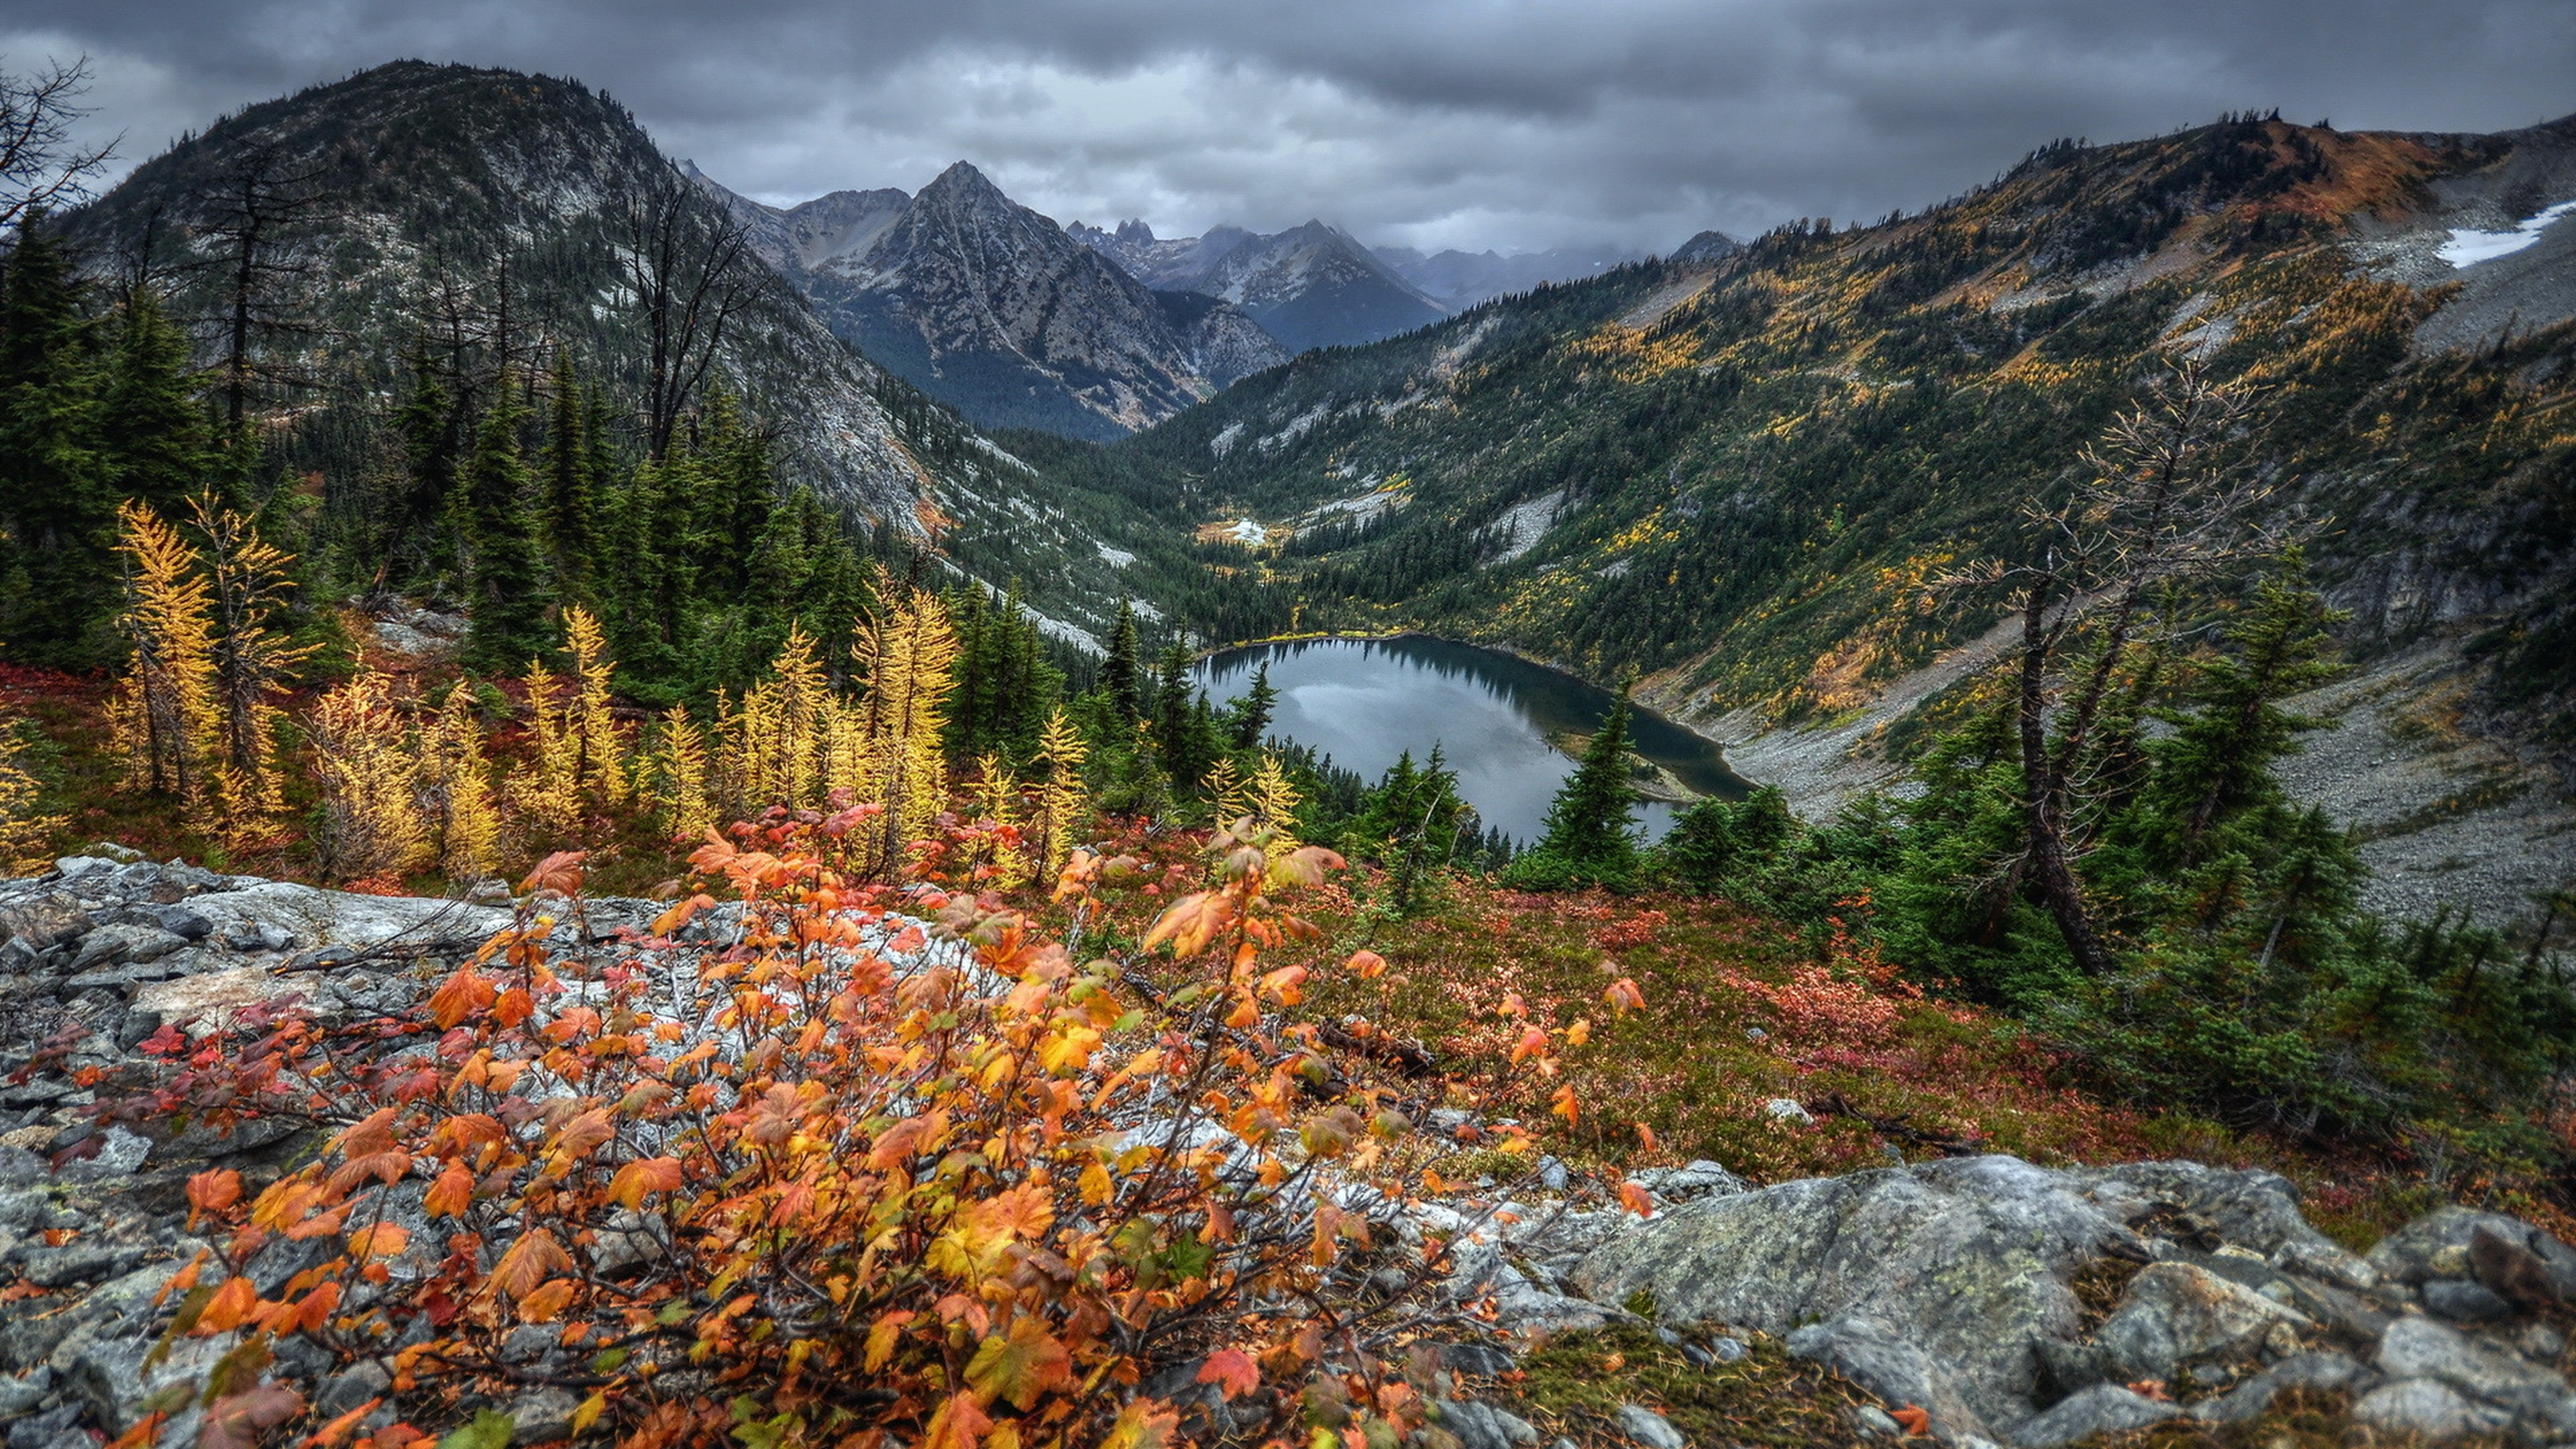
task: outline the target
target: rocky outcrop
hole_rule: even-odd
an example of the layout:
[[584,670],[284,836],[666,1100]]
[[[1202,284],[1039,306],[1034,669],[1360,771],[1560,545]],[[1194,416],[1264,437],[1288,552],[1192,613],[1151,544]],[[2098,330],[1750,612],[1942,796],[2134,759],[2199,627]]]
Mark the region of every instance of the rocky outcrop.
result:
[[[2348,1392],[2363,1423],[2439,1437],[2507,1430],[2547,1443],[2576,1433],[2576,1397],[2553,1365],[2566,1346],[2542,1315],[2576,1293],[2576,1250],[2513,1218],[2448,1207],[2404,1228],[2363,1256],[2349,1253],[2306,1222],[2291,1184],[2274,1174],[2168,1162],[2049,1170],[2009,1157],[1987,1155],[1704,1197],[1604,1241],[1573,1269],[1571,1286],[1597,1303],[1648,1303],[1666,1324],[1710,1322],[1784,1336],[1791,1353],[1823,1362],[1891,1403],[1927,1409],[1933,1433],[1952,1443],[2008,1443],[2035,1449],[2184,1416],[2215,1425],[2256,1417],[2285,1389]],[[2116,1301],[2098,1315],[2086,1296],[2123,1277]]]

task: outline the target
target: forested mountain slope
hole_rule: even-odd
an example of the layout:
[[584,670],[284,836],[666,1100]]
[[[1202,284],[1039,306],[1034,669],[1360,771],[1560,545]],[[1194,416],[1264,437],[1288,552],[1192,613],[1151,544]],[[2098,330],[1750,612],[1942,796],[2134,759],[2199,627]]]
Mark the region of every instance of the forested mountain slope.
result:
[[[573,82],[503,71],[400,62],[243,110],[153,159],[63,227],[94,270],[118,275],[147,271],[172,289],[174,309],[198,319],[202,361],[224,365],[239,336],[253,406],[306,417],[385,385],[407,353],[485,352],[540,366],[560,346],[588,373],[634,394],[650,428],[655,388],[671,395],[698,372],[744,395],[752,416],[774,435],[784,476],[859,514],[915,530],[916,506],[941,477],[973,477],[991,465],[960,428],[831,336],[786,283],[747,258],[723,256],[722,212],[684,184],[622,106]],[[668,288],[656,380],[652,286]]]
[[1792,225],[1710,262],[1649,264],[1487,305],[1421,334],[1301,358],[1114,450],[1136,487],[1217,518],[1245,512],[1288,532],[1262,566],[1299,598],[1301,628],[1418,625],[1545,655],[1601,680],[1642,670],[1650,697],[1691,717],[1777,723],[1836,716],[1994,622],[1990,607],[1930,587],[1963,559],[2016,548],[2023,503],[2065,496],[2083,448],[2170,352],[2262,385],[2247,466],[2319,529],[2309,551],[2364,653],[2435,635],[2470,638],[2498,664],[2474,707],[2554,730],[2576,668],[2567,574],[2576,515],[2576,334],[2565,222],[2517,253],[2456,267],[2441,254],[2453,228],[2500,230],[2576,193],[2576,122],[2493,136],[2354,134],[2246,117],[2134,144],[2044,147],[1995,184],[1921,215],[1854,229]]

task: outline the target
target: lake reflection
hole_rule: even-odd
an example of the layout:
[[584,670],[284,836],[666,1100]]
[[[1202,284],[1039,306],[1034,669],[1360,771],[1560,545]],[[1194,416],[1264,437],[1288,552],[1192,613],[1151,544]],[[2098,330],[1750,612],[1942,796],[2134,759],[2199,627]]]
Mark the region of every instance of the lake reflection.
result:
[[[1549,734],[1592,733],[1615,700],[1611,694],[1568,675],[1498,652],[1440,639],[1412,637],[1385,641],[1332,639],[1251,646],[1214,655],[1200,666],[1199,680],[1219,702],[1247,690],[1254,668],[1267,661],[1270,681],[1279,694],[1270,733],[1313,749],[1373,782],[1407,749],[1421,762],[1436,744],[1484,822],[1525,843],[1539,838],[1550,803],[1575,763],[1547,745]],[[1728,769],[1718,746],[1654,714],[1638,710],[1631,737],[1637,751],[1697,792],[1741,799],[1749,787]],[[1634,816],[1650,835],[1661,836],[1676,807],[1645,801]]]

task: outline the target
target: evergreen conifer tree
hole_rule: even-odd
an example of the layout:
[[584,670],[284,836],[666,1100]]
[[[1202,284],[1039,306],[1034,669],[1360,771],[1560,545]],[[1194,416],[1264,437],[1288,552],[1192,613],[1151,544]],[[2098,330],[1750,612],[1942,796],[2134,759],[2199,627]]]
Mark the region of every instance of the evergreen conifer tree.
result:
[[597,419],[566,353],[558,352],[550,383],[544,444],[540,465],[546,545],[558,580],[567,595],[587,596],[592,580],[597,539],[600,450],[593,432]]
[[1626,755],[1632,707],[1625,688],[1587,747],[1576,770],[1554,798],[1541,842],[1515,864],[1512,879],[1531,886],[1605,886],[1622,889],[1632,881],[1637,868],[1637,842],[1630,816],[1638,796],[1628,777]]
[[167,317],[152,291],[138,286],[127,298],[107,371],[102,419],[102,442],[113,487],[122,496],[139,499],[166,516],[175,514],[187,499],[206,486],[210,459],[206,412],[191,379],[189,339]]
[[1250,750],[1258,747],[1272,719],[1278,692],[1268,681],[1267,660],[1257,665],[1248,691],[1232,702],[1230,708],[1233,749]]
[[510,388],[499,388],[477,429],[464,480],[471,533],[471,621],[464,652],[469,667],[498,673],[549,651],[554,639],[546,618],[550,601],[530,508],[531,477],[521,453],[518,433],[525,416]]
[[386,522],[388,535],[379,579],[397,585],[438,580],[456,567],[454,516],[462,451],[460,418],[453,398],[429,362],[425,349],[415,349],[409,362],[413,385],[396,413],[395,428],[403,443],[405,475]]
[[1107,655],[1101,666],[1100,683],[1115,707],[1130,719],[1142,718],[1145,712],[1142,706],[1142,669],[1137,624],[1131,600],[1122,596]]
[[105,663],[118,652],[110,626],[115,610],[113,550],[117,532],[117,500],[100,436],[101,410],[94,323],[85,310],[83,288],[70,254],[32,220],[21,227],[0,288],[0,639],[15,662],[75,668]]

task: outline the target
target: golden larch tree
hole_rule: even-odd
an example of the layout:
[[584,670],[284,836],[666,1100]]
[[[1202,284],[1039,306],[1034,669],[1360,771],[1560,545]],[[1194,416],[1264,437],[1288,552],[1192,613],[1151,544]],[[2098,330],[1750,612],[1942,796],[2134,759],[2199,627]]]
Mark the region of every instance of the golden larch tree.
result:
[[1040,790],[1031,843],[1033,856],[1050,876],[1061,868],[1074,847],[1074,836],[1088,814],[1089,804],[1080,768],[1087,758],[1087,747],[1062,708],[1053,709],[1041,732],[1034,761],[1046,770],[1046,779]]
[[294,583],[287,571],[294,557],[260,539],[250,517],[201,495],[192,501],[193,523],[205,541],[204,558],[216,630],[211,649],[214,689],[221,713],[221,749],[216,775],[226,826],[236,832],[248,831],[283,808],[275,726],[284,713],[271,700],[320,645],[295,643],[273,623]]
[[669,836],[694,839],[705,834],[713,825],[706,732],[693,720],[684,706],[675,704],[663,715],[643,762],[640,785]]
[[25,723],[0,719],[0,869],[30,872],[43,866],[47,839],[67,823],[67,817],[40,814],[41,783],[26,766]]
[[605,806],[615,806],[627,800],[631,786],[626,747],[612,710],[611,689],[614,661],[609,658],[604,633],[587,609],[575,605],[566,615],[567,645],[573,658],[577,695],[571,706],[568,723],[575,756],[574,769],[580,787]]
[[1264,854],[1274,861],[1297,849],[1300,845],[1294,834],[1296,809],[1302,798],[1276,756],[1265,751],[1248,787],[1248,812],[1256,825],[1275,833]]
[[323,812],[315,846],[325,875],[342,880],[398,875],[427,864],[433,853],[430,832],[420,809],[421,765],[384,675],[370,669],[333,688],[319,700],[308,721]]
[[451,881],[464,882],[490,875],[499,866],[502,826],[489,775],[485,731],[477,713],[473,690],[461,683],[451,688],[440,710],[426,721],[420,744],[422,808],[436,837],[439,868]]
[[561,678],[533,659],[523,680],[533,768],[513,775],[508,792],[512,808],[553,842],[578,826],[582,813],[581,741],[575,726],[576,711],[562,699]]
[[174,528],[138,500],[121,505],[118,551],[127,558],[126,606],[118,622],[135,647],[132,662],[111,703],[112,728],[126,760],[125,780],[129,787],[176,795],[191,807],[206,799],[224,748],[214,652],[213,591],[198,565],[196,554]]

